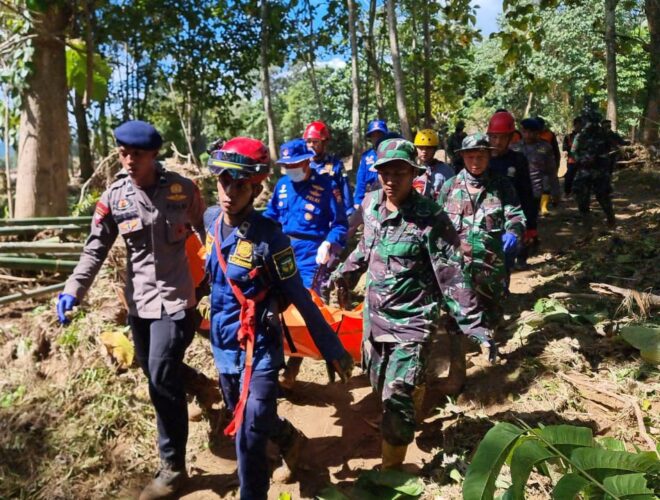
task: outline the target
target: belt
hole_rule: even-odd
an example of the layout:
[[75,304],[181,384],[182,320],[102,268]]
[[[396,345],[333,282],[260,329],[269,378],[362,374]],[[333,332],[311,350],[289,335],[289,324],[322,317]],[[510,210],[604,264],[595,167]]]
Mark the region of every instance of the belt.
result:
[[285,234],[289,237],[290,241],[316,241],[321,242],[325,240],[325,236],[300,235]]

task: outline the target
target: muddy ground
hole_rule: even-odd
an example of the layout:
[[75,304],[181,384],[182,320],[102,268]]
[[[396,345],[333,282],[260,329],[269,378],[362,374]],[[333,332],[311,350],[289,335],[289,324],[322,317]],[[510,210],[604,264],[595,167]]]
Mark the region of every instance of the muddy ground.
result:
[[[648,291],[658,285],[657,261],[660,238],[657,171],[629,169],[618,173],[614,199],[620,222],[616,230],[607,230],[596,207],[594,231],[588,235],[580,228],[573,200],[567,200],[540,223],[541,249],[531,260],[529,270],[515,272],[506,305],[508,328],[500,334],[502,360],[491,367],[475,352],[469,355],[468,381],[460,397],[446,397],[438,380],[430,380],[425,403],[425,418],[406,457],[406,469],[423,477],[427,485],[424,498],[460,498],[460,483],[471,455],[487,430],[497,421],[521,419],[531,425],[569,423],[591,427],[597,436],[612,436],[646,449],[633,409],[603,395],[600,389],[635,398],[644,412],[644,430],[656,441],[660,435],[660,386],[657,369],[640,361],[638,352],[615,335],[621,323],[657,321],[651,310],[641,310],[614,297],[588,301],[565,299],[572,312],[599,314],[602,320],[593,324],[551,322],[529,329],[521,322],[539,299],[554,293],[587,293],[589,282],[602,282]],[[135,498],[157,464],[154,444],[155,428],[142,374],[136,366],[122,372],[104,353],[97,336],[106,329],[121,328],[122,314],[117,301],[117,272],[107,265],[98,290],[90,294],[85,315],[82,311],[72,327],[64,330],[55,325],[53,301],[15,305],[1,310],[0,371],[0,498]],[[279,412],[307,435],[299,470],[291,483],[272,482],[269,499],[287,493],[293,498],[312,498],[329,484],[345,487],[380,463],[380,405],[359,369],[348,385],[328,384],[324,364],[306,359],[296,387],[279,401]],[[189,455],[190,483],[181,497],[187,499],[238,498],[234,444],[220,435],[223,414],[219,404],[210,412],[200,412],[196,402],[191,400]],[[186,359],[210,378],[216,377],[206,339],[197,337]],[[539,476],[532,476],[528,498],[549,498],[549,485]]]

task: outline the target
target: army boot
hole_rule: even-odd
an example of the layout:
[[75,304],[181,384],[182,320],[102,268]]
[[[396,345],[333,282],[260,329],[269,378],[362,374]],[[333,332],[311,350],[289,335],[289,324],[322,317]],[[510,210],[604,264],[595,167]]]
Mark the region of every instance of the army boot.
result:
[[284,389],[290,390],[294,387],[296,379],[299,373],[303,358],[299,357],[290,357],[287,363],[283,372],[279,376],[279,385]]
[[382,470],[393,469],[401,470],[407,451],[408,445],[393,446],[386,441],[382,440]]
[[462,390],[464,386],[466,377],[466,354],[465,350],[464,339],[461,334],[450,335],[450,365],[448,377],[442,387],[442,393],[448,395],[458,395]]
[[307,441],[307,437],[299,430],[287,421],[285,425],[288,424],[284,433],[288,435],[280,439],[275,440],[279,446],[281,455],[284,463],[274,471],[272,477],[275,482],[284,483],[290,483],[298,468],[301,452]]
[[154,478],[142,491],[138,500],[156,500],[172,498],[176,492],[180,490],[188,478],[185,468],[177,468],[163,461]]

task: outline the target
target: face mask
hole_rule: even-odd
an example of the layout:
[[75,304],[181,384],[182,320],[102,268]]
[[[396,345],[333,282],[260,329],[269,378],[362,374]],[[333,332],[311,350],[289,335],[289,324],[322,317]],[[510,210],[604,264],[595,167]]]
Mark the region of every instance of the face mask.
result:
[[304,181],[306,175],[304,170],[301,166],[297,168],[286,168],[286,175],[290,178],[292,182],[296,183]]

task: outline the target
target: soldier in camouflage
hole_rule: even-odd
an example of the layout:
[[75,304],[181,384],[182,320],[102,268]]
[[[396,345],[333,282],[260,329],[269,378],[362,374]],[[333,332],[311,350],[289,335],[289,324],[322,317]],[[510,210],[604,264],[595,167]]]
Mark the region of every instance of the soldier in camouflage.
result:
[[[483,134],[475,134],[465,138],[459,153],[462,157],[465,167],[457,176],[447,181],[440,190],[439,201],[460,237],[464,272],[471,281],[484,310],[486,323],[490,329],[495,330],[503,318],[501,304],[508,286],[508,274],[505,258],[514,258],[525,231],[525,218],[514,187],[507,177],[489,172],[491,152],[487,136]],[[449,334],[451,355],[448,377],[444,385],[445,392],[450,394],[460,392],[466,378],[466,366],[465,351],[459,327],[451,316],[445,316],[444,327]]]
[[586,229],[590,230],[591,225],[590,212],[590,201],[592,191],[606,215],[608,226],[613,227],[616,222],[611,197],[612,187],[608,156],[610,149],[609,139],[606,132],[602,127],[600,114],[594,111],[589,111],[586,115],[586,126],[576,135],[571,151],[571,156],[575,159],[576,171],[573,183],[573,192]]
[[441,304],[454,316],[463,332],[478,340],[494,362],[496,352],[490,329],[486,325],[476,295],[464,278],[460,265],[460,244],[457,233],[438,205],[416,192],[411,185],[420,167],[414,162],[415,150],[413,144],[403,139],[389,139],[379,144],[376,164],[382,188],[367,195],[362,204],[365,222],[363,235],[357,247],[331,277],[340,289],[354,286],[366,270],[367,276],[364,309],[363,366],[368,371],[372,387],[380,396],[383,404],[382,435],[383,468],[398,468],[403,463],[408,445],[412,441],[424,394],[429,338],[436,330]]

